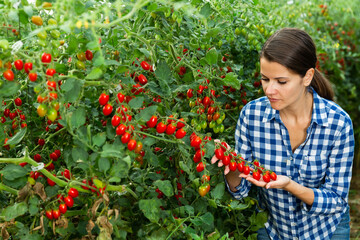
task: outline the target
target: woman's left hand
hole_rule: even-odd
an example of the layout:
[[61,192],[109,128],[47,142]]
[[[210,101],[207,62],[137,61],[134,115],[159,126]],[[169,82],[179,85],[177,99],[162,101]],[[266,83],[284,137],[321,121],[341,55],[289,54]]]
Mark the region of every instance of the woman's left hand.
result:
[[283,189],[289,184],[291,180],[289,177],[282,175],[278,175],[276,181],[264,182],[262,178],[259,180],[254,179],[251,174],[247,175],[241,173],[240,176],[241,177],[247,180],[253,184],[257,186],[262,187],[267,189],[272,188]]

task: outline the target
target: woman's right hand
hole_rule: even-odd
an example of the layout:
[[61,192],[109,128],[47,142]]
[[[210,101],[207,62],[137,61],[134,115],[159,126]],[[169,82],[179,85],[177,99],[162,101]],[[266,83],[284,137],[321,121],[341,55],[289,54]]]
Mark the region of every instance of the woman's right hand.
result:
[[[211,160],[211,164],[215,164],[218,160],[219,161],[218,163],[218,167],[222,167],[223,165],[222,161],[217,158],[216,155],[214,155]],[[224,173],[226,176],[230,171],[229,166],[225,166]],[[222,143],[221,142],[219,139],[215,139],[214,142],[218,143]],[[226,143],[227,150],[229,150],[232,148]]]

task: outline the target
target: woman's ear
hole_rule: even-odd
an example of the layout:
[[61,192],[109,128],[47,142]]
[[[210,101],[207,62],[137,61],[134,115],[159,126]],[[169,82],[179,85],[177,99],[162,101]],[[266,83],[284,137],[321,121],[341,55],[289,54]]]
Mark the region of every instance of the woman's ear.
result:
[[306,73],[303,79],[304,80],[304,84],[306,87],[310,85],[315,73],[315,72],[314,68],[310,68]]

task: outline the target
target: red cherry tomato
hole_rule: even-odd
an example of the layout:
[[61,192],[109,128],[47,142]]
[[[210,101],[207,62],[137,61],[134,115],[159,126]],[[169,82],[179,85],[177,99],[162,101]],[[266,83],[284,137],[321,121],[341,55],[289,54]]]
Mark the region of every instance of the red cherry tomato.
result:
[[125,132],[127,127],[123,124],[120,124],[116,129],[116,134],[119,135],[123,135]]
[[46,217],[50,220],[54,219],[53,218],[52,210],[50,209],[51,210],[46,210],[45,215],[46,213]]
[[24,65],[22,60],[20,59],[19,59],[15,61],[14,64],[14,65],[17,70],[22,70]]
[[176,129],[176,125],[175,125],[171,123],[167,125],[166,130],[166,134],[170,135],[174,134],[174,133]]
[[197,166],[196,167],[196,171],[198,172],[202,172],[204,170],[204,166],[203,162],[199,162]]
[[150,68],[150,63],[149,65],[146,61],[142,61],[141,63],[141,67],[145,70],[149,70]]
[[270,177],[274,182],[277,178],[277,176],[275,172],[271,172]]
[[106,116],[110,115],[113,109],[112,105],[110,104],[106,104],[103,108],[103,114]]
[[108,103],[109,99],[109,95],[105,94],[106,93],[101,93],[99,97],[99,104],[102,105],[106,105]]
[[78,197],[79,193],[77,189],[73,188],[70,188],[68,192],[68,195],[72,197],[73,198],[74,198]]
[[43,53],[43,55],[41,57],[41,61],[44,63],[50,63],[52,59],[52,58],[51,54],[47,53]]
[[253,178],[259,181],[261,177],[260,173],[256,171],[257,172],[253,172],[252,177],[253,175]]
[[14,79],[14,74],[12,70],[10,69],[6,69],[8,70],[4,71],[3,75],[5,79],[9,81],[13,81]]
[[59,211],[63,214],[65,214],[67,211],[67,205],[64,203],[63,203],[59,205]]
[[161,123],[158,123],[156,129],[157,133],[164,133],[167,127],[163,122],[159,122]]
[[150,128],[152,128],[156,126],[157,122],[157,117],[156,116],[152,116],[147,122],[147,126]]
[[69,208],[73,207],[74,203],[74,201],[72,197],[70,196],[68,196],[64,198],[64,201],[68,208],[69,206]]
[[93,54],[90,50],[86,50],[85,53],[86,58],[89,62],[90,61],[93,59]]
[[270,175],[268,174],[264,174],[263,177],[262,177],[264,182],[270,182]]
[[29,73],[29,80],[33,82],[35,82],[37,79],[37,73]]
[[27,74],[28,74],[31,72],[29,71],[33,69],[33,64],[30,62],[26,62],[24,65],[24,69]]
[[133,151],[135,149],[136,145],[136,140],[132,139],[130,140],[129,141],[127,145],[128,149],[131,151]]
[[237,167],[237,163],[235,162],[230,162],[229,167],[230,171],[236,171]]
[[58,219],[61,215],[61,213],[59,209],[55,209],[55,211],[53,208],[52,213],[53,219]]
[[186,132],[183,128],[181,128],[177,130],[175,136],[177,139],[182,139],[184,136],[185,138]]
[[130,140],[131,134],[128,132],[126,132],[122,135],[121,140],[123,144],[125,144],[129,142]]

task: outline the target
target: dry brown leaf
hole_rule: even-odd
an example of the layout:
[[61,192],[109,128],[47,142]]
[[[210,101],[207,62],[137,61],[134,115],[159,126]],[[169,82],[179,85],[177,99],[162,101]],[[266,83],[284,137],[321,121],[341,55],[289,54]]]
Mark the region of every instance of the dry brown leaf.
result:
[[111,224],[106,216],[99,216],[96,221],[96,222],[100,229],[102,228],[108,233],[111,235],[113,232],[113,228],[112,224]]
[[33,188],[34,192],[38,195],[39,195],[42,200],[45,201],[47,197],[44,189],[44,185],[42,183],[38,182],[37,181]]
[[60,228],[64,228],[64,229],[68,228],[68,221],[66,217],[62,216],[61,217],[61,218],[57,220],[56,221],[56,225]]
[[16,201],[19,201],[20,202],[25,200],[29,194],[31,190],[31,185],[28,181],[27,183],[23,188],[19,190],[18,195],[16,199]]
[[104,201],[102,200],[104,199],[100,198],[96,201],[95,201],[91,209],[91,213],[94,218],[96,215],[97,210],[102,202]]
[[3,227],[2,225],[1,233],[2,239],[7,240],[11,237],[10,236],[6,229],[6,225],[7,225],[6,223]]
[[92,239],[92,235],[91,232],[94,227],[95,227],[95,223],[91,220],[89,220],[88,225],[87,223],[86,229],[88,233],[88,234]]

